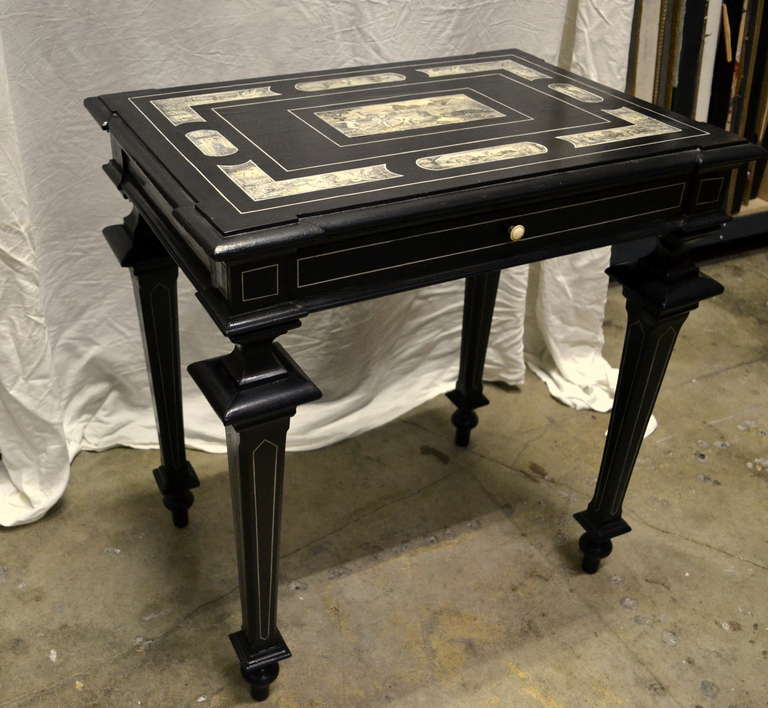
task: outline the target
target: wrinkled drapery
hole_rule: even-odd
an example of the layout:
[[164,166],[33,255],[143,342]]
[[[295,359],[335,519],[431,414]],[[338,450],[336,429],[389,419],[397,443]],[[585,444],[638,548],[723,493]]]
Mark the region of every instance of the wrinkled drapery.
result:
[[[80,450],[122,445],[149,447],[157,444],[141,344],[130,284],[100,236],[101,227],[119,221],[128,207],[100,170],[109,146],[81,105],[84,97],[113,91],[214,81],[516,47],[621,88],[633,5],[629,0],[541,0],[472,0],[431,3],[402,0],[312,0],[152,3],[125,1],[0,0],[0,452],[0,524],[9,526],[39,519],[65,491],[70,460]],[[302,407],[292,423],[288,448],[296,450],[322,446],[383,423],[450,387],[457,374],[463,283],[454,282],[315,314],[281,341],[323,390],[324,399]],[[535,300],[538,330],[526,346],[534,370],[545,379],[552,393],[571,405],[605,410],[611,406],[611,370],[601,355],[607,251],[601,250],[541,263]],[[523,379],[523,325],[529,267],[503,272],[485,377],[518,385]],[[228,347],[181,279],[180,306],[183,364],[224,352]],[[185,417],[188,445],[208,450],[223,451],[223,430],[201,395],[184,376]],[[570,294],[578,289],[578,309]]]

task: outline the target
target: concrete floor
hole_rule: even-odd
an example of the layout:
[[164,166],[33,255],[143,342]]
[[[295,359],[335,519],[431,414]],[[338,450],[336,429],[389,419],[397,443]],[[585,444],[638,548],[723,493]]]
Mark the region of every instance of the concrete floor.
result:
[[[673,357],[657,409],[660,427],[642,450],[624,512],[634,532],[616,541],[614,553],[595,577],[579,573],[576,542],[581,530],[570,516],[589,501],[608,415],[573,411],[550,399],[542,383],[530,376],[522,390],[492,386],[470,450],[452,447],[449,403],[440,397],[382,428],[321,451],[289,455],[280,588],[280,626],[295,656],[284,664],[270,701],[273,706],[485,706],[542,707],[621,706],[768,706],[768,433],[768,252],[706,267],[728,292],[692,314]],[[77,457],[66,499],[40,524],[3,531],[0,547],[0,706],[250,706],[226,635],[238,627],[239,617],[225,457],[193,452],[190,457],[202,480],[188,530],[173,530],[150,478],[158,453],[120,449]],[[606,321],[607,357],[617,363],[624,326],[623,297],[612,287]]]

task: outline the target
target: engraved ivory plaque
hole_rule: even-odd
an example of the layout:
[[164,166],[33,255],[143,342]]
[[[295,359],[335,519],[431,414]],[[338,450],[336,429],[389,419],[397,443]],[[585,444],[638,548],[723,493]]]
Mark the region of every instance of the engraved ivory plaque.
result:
[[201,129],[188,132],[186,136],[204,155],[212,157],[221,156],[226,156],[234,154],[238,151],[237,147],[223,135],[219,131],[210,129]]
[[317,111],[316,116],[347,137],[352,138],[484,120],[504,118],[504,114],[464,94],[453,94],[358,106],[345,109]]
[[529,142],[518,142],[516,143],[499,145],[418,158],[415,162],[419,167],[429,170],[443,170],[523,157],[547,153],[547,148],[539,143]]
[[548,85],[550,89],[574,99],[586,103],[600,103],[604,100],[601,96],[569,83],[559,83],[555,82]]
[[469,73],[499,70],[504,70],[531,81],[544,78],[544,79],[552,77],[517,62],[505,59],[500,61],[490,61],[448,65],[439,66],[416,70],[431,77],[444,76]]
[[407,77],[398,73],[378,73],[380,74],[363,75],[296,83],[295,88],[301,91],[322,91],[334,89],[360,86],[393,82],[405,81]]
[[249,159],[246,163],[231,165],[218,165],[221,170],[254,201],[278,198],[321,190],[330,189],[401,177],[401,175],[390,170],[383,164],[375,165],[282,180],[275,180]]

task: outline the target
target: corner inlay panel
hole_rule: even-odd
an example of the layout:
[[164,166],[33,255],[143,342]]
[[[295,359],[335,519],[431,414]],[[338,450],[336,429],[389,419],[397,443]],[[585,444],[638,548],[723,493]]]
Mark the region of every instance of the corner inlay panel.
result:
[[420,158],[416,160],[416,164],[423,169],[432,170],[443,170],[535,155],[547,153],[547,148],[540,144],[532,142],[520,142],[509,144],[499,145]]
[[191,122],[203,121],[203,119],[193,107],[199,105],[230,102],[240,100],[254,99],[280,95],[267,87],[260,87],[246,88],[203,94],[178,96],[150,101],[173,125],[179,125]]
[[504,114],[462,93],[435,96],[384,103],[371,104],[342,109],[317,111],[316,116],[347,137],[351,138],[477,121],[504,118]]
[[681,128],[666,123],[627,107],[623,107],[615,109],[605,109],[604,112],[628,122],[629,125],[562,136],[556,136],[561,140],[569,141],[575,148],[580,148],[634,139],[643,138],[671,133],[681,132]]

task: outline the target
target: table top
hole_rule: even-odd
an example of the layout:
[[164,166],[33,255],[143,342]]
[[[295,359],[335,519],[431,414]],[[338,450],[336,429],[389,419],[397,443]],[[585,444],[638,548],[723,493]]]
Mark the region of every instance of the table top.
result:
[[679,153],[692,162],[694,152],[743,143],[745,139],[685,118],[557,68],[515,49],[473,55],[324,71],[195,86],[116,93],[85,100],[89,111],[121,140],[129,134],[154,164],[143,168],[162,193],[176,188],[221,238],[297,222],[309,216],[436,195],[453,195],[486,185],[514,183],[534,177],[620,162],[627,166],[660,154]]

